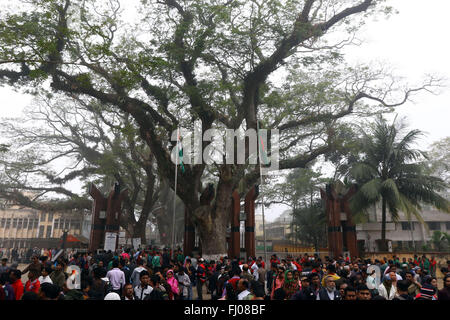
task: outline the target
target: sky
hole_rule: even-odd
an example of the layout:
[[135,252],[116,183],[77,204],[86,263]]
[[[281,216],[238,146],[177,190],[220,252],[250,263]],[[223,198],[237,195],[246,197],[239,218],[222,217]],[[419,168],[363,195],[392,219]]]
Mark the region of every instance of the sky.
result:
[[[405,81],[412,84],[417,83],[425,74],[433,74],[442,78],[446,78],[445,87],[440,89],[440,95],[425,93],[414,96],[412,102],[408,102],[403,106],[397,108],[398,116],[407,118],[410,128],[419,129],[427,133],[420,143],[420,149],[427,149],[431,143],[446,137],[450,135],[449,125],[450,113],[450,45],[447,34],[450,29],[450,20],[447,15],[450,10],[450,0],[388,0],[387,2],[400,12],[387,20],[383,18],[369,18],[366,24],[358,34],[358,38],[363,41],[362,45],[347,50],[347,61],[351,63],[366,63],[381,62],[389,65],[394,68],[396,74],[403,77]],[[17,93],[6,87],[0,87],[0,117],[13,117],[20,116],[23,108],[31,103],[31,97]],[[288,207],[275,205],[265,211],[266,221],[272,221]],[[258,207],[257,214],[262,211]]]

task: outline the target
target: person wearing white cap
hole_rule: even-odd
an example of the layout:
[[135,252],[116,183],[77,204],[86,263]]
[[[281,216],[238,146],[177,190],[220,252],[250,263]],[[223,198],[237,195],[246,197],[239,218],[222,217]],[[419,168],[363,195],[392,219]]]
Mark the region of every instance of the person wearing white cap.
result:
[[114,292],[112,292],[108,293],[105,297],[104,300],[121,300],[120,296],[118,296],[120,295]]

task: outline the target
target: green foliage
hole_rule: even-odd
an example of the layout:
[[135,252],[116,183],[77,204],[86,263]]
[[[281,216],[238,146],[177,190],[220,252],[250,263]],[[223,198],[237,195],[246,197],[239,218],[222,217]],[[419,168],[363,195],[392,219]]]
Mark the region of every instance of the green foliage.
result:
[[[447,189],[446,183],[440,178],[427,174],[423,161],[424,157],[424,152],[411,148],[422,133],[418,130],[412,130],[402,136],[403,125],[395,122],[389,125],[380,115],[368,133],[363,132],[362,159],[352,165],[348,175],[349,179],[358,185],[358,191],[351,199],[351,209],[355,214],[366,213],[368,208],[376,204],[381,200],[385,201],[388,210],[394,221],[398,220],[400,211],[404,212],[409,219],[414,215],[420,222],[424,222],[420,213],[422,203],[430,204],[443,212],[450,213],[450,203],[438,193]],[[385,231],[385,220],[381,226]]]
[[449,249],[450,249],[450,234],[436,230],[435,230],[432,235],[430,242],[434,249],[438,251],[445,251]]
[[321,200],[315,200],[312,204],[301,208],[295,209],[292,214],[293,215],[293,219],[291,227],[293,231],[291,237],[301,241],[305,245],[309,245],[314,246],[316,250],[326,245],[327,238],[326,225],[326,215]]

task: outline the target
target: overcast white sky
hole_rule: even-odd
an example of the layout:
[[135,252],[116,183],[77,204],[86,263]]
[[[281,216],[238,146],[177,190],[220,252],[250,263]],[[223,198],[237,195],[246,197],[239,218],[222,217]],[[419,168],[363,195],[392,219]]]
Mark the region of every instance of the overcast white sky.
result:
[[[364,40],[364,44],[359,47],[353,47],[348,52],[348,61],[356,63],[360,62],[367,63],[375,61],[387,62],[396,69],[396,74],[405,77],[406,81],[413,83],[417,82],[423,75],[432,73],[449,79],[439,96],[428,94],[421,94],[414,97],[414,102],[410,102],[397,109],[400,116],[407,116],[411,128],[416,128],[429,133],[422,141],[421,148],[427,149],[429,144],[450,135],[449,125],[450,115],[450,47],[448,36],[450,29],[450,20],[448,16],[450,9],[450,0],[388,0],[387,2],[401,12],[387,20],[380,18],[376,21],[372,18],[358,35],[359,39]],[[30,104],[31,97],[17,93],[3,86],[0,90],[0,117],[12,117],[19,116],[26,105]],[[273,206],[270,210],[266,210],[266,220],[273,220],[286,208],[282,206]]]

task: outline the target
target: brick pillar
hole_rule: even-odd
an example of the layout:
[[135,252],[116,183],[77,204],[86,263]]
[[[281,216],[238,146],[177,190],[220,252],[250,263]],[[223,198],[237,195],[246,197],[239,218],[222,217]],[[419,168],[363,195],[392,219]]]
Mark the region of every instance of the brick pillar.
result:
[[326,210],[328,230],[328,246],[331,257],[337,257],[343,253],[343,247],[342,230],[340,218],[340,209],[341,205],[337,195],[330,185],[327,184],[326,191],[321,189],[321,196],[326,202]]
[[230,235],[230,247],[229,254],[231,258],[240,258],[240,221],[239,217],[240,213],[240,197],[237,191],[232,192],[232,205],[230,211],[231,230]]
[[100,219],[100,211],[106,211],[107,207],[107,202],[105,198],[97,188],[94,184],[89,184],[89,193],[94,200],[93,204],[92,225],[90,235],[89,247],[89,251],[95,252],[98,249],[100,249],[105,235],[105,227],[106,219]]
[[245,198],[245,211],[246,215],[245,228],[245,245],[247,258],[250,256],[255,257],[256,253],[255,246],[255,201],[259,193],[259,189],[258,186],[254,186],[247,194]]
[[191,222],[189,214],[189,211],[187,206],[185,206],[185,224],[184,241],[183,246],[184,254],[187,255],[191,256],[195,246],[195,227]]
[[357,244],[356,226],[353,219],[350,209],[350,205],[349,201],[355,192],[356,191],[353,186],[344,197],[341,201],[341,205],[342,211],[346,213],[347,220],[344,232],[346,239],[347,247],[352,259],[354,256],[359,256],[359,252]]

